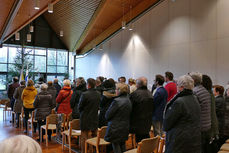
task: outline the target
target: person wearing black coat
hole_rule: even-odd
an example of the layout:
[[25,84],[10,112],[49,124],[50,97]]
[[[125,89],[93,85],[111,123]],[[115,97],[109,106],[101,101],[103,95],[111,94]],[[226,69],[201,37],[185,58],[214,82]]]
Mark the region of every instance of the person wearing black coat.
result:
[[108,126],[105,137],[105,140],[112,143],[112,145],[114,153],[120,153],[125,152],[125,141],[128,140],[129,130],[129,123],[131,111],[132,108],[131,103],[128,97],[128,92],[129,90],[128,85],[122,83],[118,83],[116,87],[116,92],[117,96],[113,101],[106,113],[106,118],[108,122]]
[[78,107],[79,102],[81,94],[87,90],[86,87],[86,83],[83,77],[79,77],[78,79],[77,77],[76,86],[73,90],[73,94],[71,98],[70,103],[72,111],[72,115],[73,119],[79,119],[80,117],[80,115]]
[[130,96],[130,98],[132,105],[132,110],[130,120],[130,133],[132,133],[136,135],[136,141],[139,142],[143,139],[148,138],[149,138],[149,134],[151,127],[152,123],[153,107],[153,98],[151,93],[147,88],[147,79],[144,77],[140,77],[142,78],[137,79],[136,86],[137,84],[137,90],[133,92]]
[[[95,80],[91,78],[90,78],[88,79],[87,80],[87,91],[83,92],[80,98],[78,106],[80,115],[80,119],[81,137],[81,143],[82,153],[84,153],[85,149],[85,141],[92,136],[93,137],[97,136],[96,135],[97,130],[98,126],[98,114],[100,99],[100,93],[96,91],[95,86]],[[91,132],[91,136],[90,134]]]
[[200,110],[200,106],[197,99],[193,94],[194,81],[189,75],[183,75],[178,80],[178,88],[179,92],[166,106],[164,114],[163,128],[166,133],[166,138],[165,153],[201,153],[201,128],[200,115],[201,111]]
[[52,105],[51,109],[55,108],[56,106],[56,95],[57,91],[55,87],[53,85],[52,81],[48,81],[48,85],[47,92],[49,92],[52,96]]
[[[40,127],[45,124],[46,117],[51,113],[52,105],[53,107],[52,100],[52,95],[48,92],[47,91],[48,86],[46,84],[42,84],[41,87],[41,91],[36,97],[34,102],[35,114],[35,120],[37,120],[37,124],[39,133],[39,137],[40,137]],[[48,134],[48,139],[51,140],[51,131],[49,131]],[[39,141],[41,139],[38,139],[38,140]]]
[[105,115],[113,100],[116,95],[115,92],[115,83],[109,80],[107,80],[103,83],[104,89],[103,94],[101,98],[100,106],[99,121],[99,128],[101,128],[103,126],[107,126],[107,119],[106,121]]
[[61,89],[61,87],[58,83],[58,79],[56,77],[53,82],[53,86],[55,87],[57,92],[56,91],[56,96],[55,99],[57,97]]

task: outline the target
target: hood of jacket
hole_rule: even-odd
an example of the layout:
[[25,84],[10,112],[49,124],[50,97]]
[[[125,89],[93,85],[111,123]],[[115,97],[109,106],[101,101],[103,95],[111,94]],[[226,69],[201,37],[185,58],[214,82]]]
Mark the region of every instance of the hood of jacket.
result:
[[24,88],[26,89],[24,90],[29,90],[34,91],[36,88],[33,86],[29,86]]
[[112,98],[117,96],[115,92],[115,90],[111,89],[112,90],[108,90],[103,92],[103,96],[107,97],[108,98]]

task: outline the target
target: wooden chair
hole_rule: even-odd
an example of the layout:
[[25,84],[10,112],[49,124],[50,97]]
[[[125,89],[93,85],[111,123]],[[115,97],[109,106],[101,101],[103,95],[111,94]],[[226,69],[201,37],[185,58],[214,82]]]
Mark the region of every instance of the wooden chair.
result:
[[101,146],[105,146],[110,144],[111,143],[104,140],[104,139],[106,132],[107,126],[105,126],[100,129],[98,129],[97,133],[97,137],[92,138],[85,141],[85,153],[87,153],[88,148],[87,146],[88,144],[96,147],[96,153],[99,153],[99,147]]
[[[71,153],[71,140],[72,136],[76,137],[80,137],[81,135],[80,125],[80,121],[79,119],[75,119],[71,121],[70,124],[69,130],[65,130],[62,134],[62,148],[64,151],[64,146],[66,142],[66,137],[67,135],[69,146],[69,153]],[[80,146],[80,139],[79,141],[79,148]]]
[[3,120],[6,120],[6,112],[8,112],[8,115],[12,116],[11,115],[11,106],[9,105],[11,105],[9,100],[7,101],[5,101],[5,108],[3,110]]
[[42,141],[42,129],[46,130],[45,131],[46,141],[46,146],[48,146],[48,130],[52,130],[52,132],[56,129],[57,119],[57,114],[51,114],[47,116],[46,119],[46,125],[41,126],[41,127],[40,131],[41,129],[40,136],[40,144]]
[[229,152],[229,144],[227,143],[226,143],[221,146],[220,151],[225,151]]
[[125,152],[126,153],[157,153],[159,143],[160,137],[158,136],[153,138],[143,139],[140,143],[139,141],[137,149],[133,149]]
[[163,135],[160,139],[160,140],[158,148],[158,153],[163,153],[164,148],[165,144],[165,135]]
[[29,126],[31,123],[32,136],[33,138],[34,132],[34,123],[37,123],[36,119],[35,121],[35,116],[34,115],[35,111],[32,111],[32,115],[30,119],[28,121],[27,128],[29,131]]
[[131,139],[132,148],[136,148],[137,147],[136,143],[136,139],[135,134],[129,134],[129,138]]
[[69,129],[70,125],[70,121],[74,120],[73,119],[72,114],[71,112],[67,117],[66,130]]
[[154,130],[153,126],[151,126],[150,133],[150,138],[154,138],[155,137],[154,134]]
[[217,153],[229,153],[229,151],[220,151]]
[[24,108],[22,107],[21,113],[19,117],[19,126],[22,130],[23,129],[24,123]]

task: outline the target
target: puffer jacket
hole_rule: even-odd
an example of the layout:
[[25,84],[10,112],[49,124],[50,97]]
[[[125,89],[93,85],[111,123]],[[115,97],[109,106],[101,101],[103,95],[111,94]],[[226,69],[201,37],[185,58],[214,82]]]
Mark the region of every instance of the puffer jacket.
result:
[[211,97],[209,92],[201,85],[198,85],[194,87],[193,90],[194,95],[196,96],[199,103],[200,104],[201,112],[200,118],[201,122],[201,131],[206,131],[210,130],[211,126]]
[[126,142],[124,141],[128,140],[129,130],[129,123],[132,106],[127,94],[122,94],[114,99],[112,103],[106,113],[106,118],[108,122],[108,127],[106,132],[105,139],[106,141],[114,143],[115,142]]
[[45,91],[40,90],[42,91],[37,95],[34,103],[35,113],[35,119],[38,120],[45,120],[47,116],[51,113],[52,105],[53,105],[52,102],[52,96],[49,92]]
[[22,113],[21,112],[23,105],[23,103],[21,99],[22,93],[25,87],[25,85],[22,85],[20,86],[15,90],[14,95],[15,101],[14,106],[14,110],[13,108],[14,112],[18,113]]
[[191,90],[186,90],[185,88],[185,90],[177,94],[166,106],[164,114],[163,129],[166,133],[166,144],[165,153],[201,153],[201,135],[200,114],[200,107],[198,102],[195,96],[194,97]]
[[143,87],[139,88],[130,95],[130,99],[132,104],[132,110],[130,118],[130,133],[132,133],[144,135],[148,134],[151,128],[152,123],[153,107],[153,98],[151,92],[146,88],[148,87]]
[[87,90],[86,88],[86,84],[82,84],[78,86],[73,89],[73,94],[70,101],[72,111],[72,115],[73,119],[79,119],[80,117],[80,115],[78,107],[79,101],[81,94]]
[[99,128],[103,126],[107,126],[107,121],[105,117],[105,115],[113,100],[115,96],[116,96],[115,91],[114,89],[110,89],[108,90],[103,92],[103,93],[100,104],[100,108],[99,121]]
[[21,98],[23,102],[23,105],[24,107],[29,109],[34,108],[33,104],[36,96],[37,95],[37,91],[35,87],[34,86],[30,86],[25,88],[24,89],[22,93],[22,97]]
[[73,90],[72,92],[71,87],[64,86],[60,91],[56,99],[56,103],[60,104],[59,105],[57,112],[59,114],[63,113],[67,115],[71,113],[72,111],[71,106],[70,108],[70,103],[71,97],[73,93]]
[[225,107],[225,101],[223,96],[217,96],[216,98],[215,96],[216,111],[217,118],[218,120],[219,134],[222,135],[223,135],[224,123],[226,105]]
[[55,87],[54,86],[50,86],[47,88],[47,92],[49,92],[52,96],[52,106],[51,107],[52,109],[56,107],[56,94],[57,92]]

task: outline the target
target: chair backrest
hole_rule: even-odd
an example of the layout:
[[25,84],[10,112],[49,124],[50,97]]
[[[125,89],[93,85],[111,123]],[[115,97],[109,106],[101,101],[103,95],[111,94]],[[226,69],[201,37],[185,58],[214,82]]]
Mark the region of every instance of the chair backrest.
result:
[[80,120],[78,119],[73,119],[70,123],[70,127],[74,130],[80,130]]
[[162,136],[160,139],[160,141],[158,149],[158,153],[163,153],[163,151],[165,143],[165,137]]
[[152,138],[144,139],[139,143],[138,148],[138,153],[157,153],[159,143],[160,137],[159,136]]
[[46,119],[46,124],[57,124],[57,114],[51,114],[47,116]]
[[67,128],[69,125],[70,121],[72,121],[73,120],[72,113],[71,113],[67,115]]
[[108,126],[104,126],[100,128],[99,127],[97,134],[97,145],[101,144],[100,143],[100,138],[104,139],[106,133],[107,127]]

